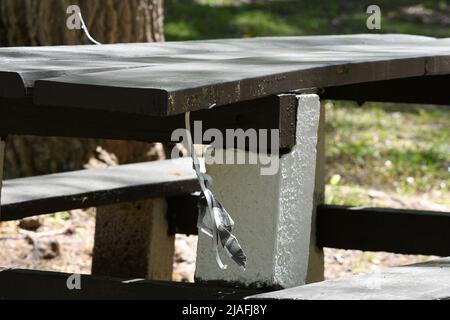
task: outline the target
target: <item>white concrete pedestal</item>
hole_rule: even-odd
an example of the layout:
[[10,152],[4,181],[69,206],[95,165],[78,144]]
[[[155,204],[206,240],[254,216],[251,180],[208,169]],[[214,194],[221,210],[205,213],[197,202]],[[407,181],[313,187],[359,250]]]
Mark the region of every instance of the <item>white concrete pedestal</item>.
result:
[[[319,96],[312,94],[298,96],[298,106],[296,132],[296,144],[289,153],[279,156],[279,171],[274,175],[261,175],[261,165],[239,164],[206,164],[207,173],[213,177],[214,182],[211,189],[217,198],[224,206],[235,221],[234,232],[247,255],[247,269],[243,271],[222,251],[223,261],[228,264],[227,270],[220,270],[216,264],[211,247],[211,239],[200,233],[197,254],[196,277],[197,281],[218,281],[235,282],[242,285],[280,287],[286,288],[323,279],[323,261],[322,250],[314,247],[314,217],[316,204],[323,196],[322,170],[316,170],[316,166],[322,169],[323,152],[317,153],[320,111]],[[226,152],[242,153],[244,151],[228,150]]]

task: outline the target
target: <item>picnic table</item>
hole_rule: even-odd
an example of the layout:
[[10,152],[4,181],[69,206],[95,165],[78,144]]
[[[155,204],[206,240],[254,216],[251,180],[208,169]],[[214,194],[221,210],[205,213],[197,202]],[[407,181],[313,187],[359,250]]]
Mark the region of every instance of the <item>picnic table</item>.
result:
[[[324,190],[324,111],[320,99],[339,99],[359,101],[385,101],[450,105],[450,40],[408,35],[361,35],[258,38],[156,43],[39,47],[0,48],[0,137],[16,134],[170,142],[173,130],[185,127],[185,112],[191,112],[191,121],[202,120],[204,132],[212,127],[224,132],[228,129],[279,129],[279,150],[269,147],[256,150],[261,153],[272,152],[279,162],[279,170],[275,175],[260,176],[261,165],[238,165],[208,164],[206,169],[215,182],[211,188],[236,221],[236,234],[249,256],[246,272],[230,264],[227,270],[217,270],[210,248],[210,240],[200,235],[195,279],[199,282],[222,281],[257,287],[291,287],[323,279],[323,257],[320,247],[324,246],[430,254],[450,254],[449,216],[442,213],[421,214],[408,211],[412,222],[396,211],[381,212],[376,209],[367,209],[363,213],[347,208],[322,206]],[[352,229],[365,222],[365,230],[352,236]],[[229,152],[254,152],[245,145]],[[184,214],[195,216],[196,210],[186,205]],[[413,229],[397,229],[404,222]],[[388,226],[382,237],[378,231]]]

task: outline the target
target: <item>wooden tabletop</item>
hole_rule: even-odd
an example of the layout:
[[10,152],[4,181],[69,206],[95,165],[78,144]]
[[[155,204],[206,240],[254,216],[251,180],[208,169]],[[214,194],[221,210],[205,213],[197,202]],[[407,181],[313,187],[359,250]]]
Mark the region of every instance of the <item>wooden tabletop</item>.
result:
[[320,88],[382,80],[450,74],[450,38],[440,39],[418,36],[385,34],[381,35],[359,35],[287,37],[128,44],[38,47],[0,48],[0,98],[17,98],[32,97],[33,103],[39,105],[124,112],[131,114],[151,116],[166,116],[196,110],[250,100],[274,94],[309,88]]

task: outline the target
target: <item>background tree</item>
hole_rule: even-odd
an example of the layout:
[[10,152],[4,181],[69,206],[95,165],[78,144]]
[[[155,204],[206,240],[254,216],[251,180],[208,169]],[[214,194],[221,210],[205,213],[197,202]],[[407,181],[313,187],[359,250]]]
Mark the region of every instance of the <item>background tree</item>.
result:
[[[101,43],[151,42],[164,40],[163,23],[163,0],[0,0],[0,46],[31,46],[54,45],[89,44],[81,30],[70,30],[66,27],[67,9],[69,5],[79,5],[85,21],[92,36]],[[86,139],[21,136],[9,136],[6,155],[5,174],[6,178],[78,169],[83,166],[99,145],[117,155],[121,163],[142,161],[155,156],[155,152],[147,152],[153,146],[145,143]],[[161,157],[160,153],[156,152],[156,157]]]

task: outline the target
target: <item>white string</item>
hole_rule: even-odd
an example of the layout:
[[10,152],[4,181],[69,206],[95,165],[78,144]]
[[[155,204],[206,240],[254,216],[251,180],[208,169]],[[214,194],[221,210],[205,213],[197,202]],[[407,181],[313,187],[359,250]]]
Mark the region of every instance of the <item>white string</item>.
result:
[[83,30],[87,38],[93,43],[97,45],[101,45],[101,43],[97,41],[91,36],[85,23],[82,16],[81,12],[79,11],[78,13],[80,21],[81,21],[82,27]]
[[209,176],[201,172],[200,165],[198,158],[195,152],[193,143],[192,139],[190,123],[190,113],[189,111],[185,113],[185,125],[187,133],[188,146],[190,150],[187,150],[190,152],[193,162],[193,167],[196,173],[202,192],[206,199],[208,212],[209,212],[211,221],[214,223],[214,227],[212,228],[213,248],[212,248],[218,265],[221,270],[226,269],[227,265],[223,264],[218,251],[218,244],[219,240],[217,232],[218,225],[214,214],[213,207],[213,196],[211,192],[207,187],[207,181],[211,180]]

